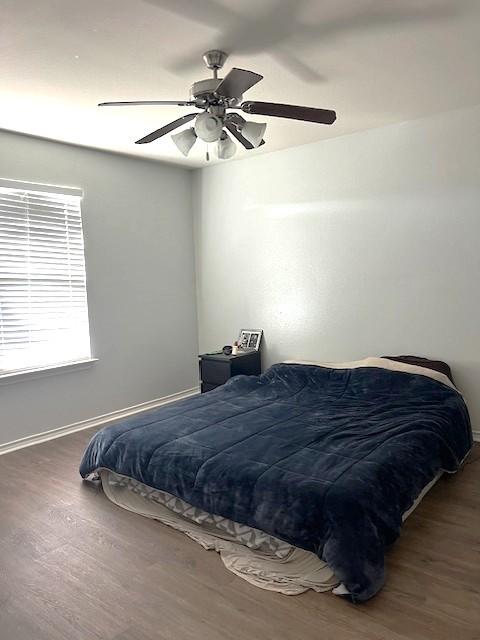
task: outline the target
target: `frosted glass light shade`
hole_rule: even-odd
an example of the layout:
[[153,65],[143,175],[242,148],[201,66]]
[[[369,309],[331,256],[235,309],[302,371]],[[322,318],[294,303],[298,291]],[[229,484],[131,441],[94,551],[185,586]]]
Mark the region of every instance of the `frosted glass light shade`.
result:
[[227,134],[225,131],[223,131],[220,139],[217,144],[217,155],[219,159],[228,159],[232,157],[236,152],[236,145]]
[[223,127],[223,122],[219,117],[207,112],[205,112],[197,116],[195,123],[195,132],[197,136],[206,142],[213,142],[220,139]]
[[266,123],[246,122],[241,129],[241,133],[255,148],[259,146],[263,138],[266,128]]
[[179,150],[184,156],[188,156],[189,153],[196,141],[197,137],[193,128],[189,128],[171,136],[173,141]]

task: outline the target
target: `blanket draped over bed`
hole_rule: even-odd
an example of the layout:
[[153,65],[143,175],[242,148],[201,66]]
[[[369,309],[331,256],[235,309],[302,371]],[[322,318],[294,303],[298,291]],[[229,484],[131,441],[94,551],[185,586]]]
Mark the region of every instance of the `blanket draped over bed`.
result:
[[216,390],[137,415],[101,430],[89,443],[79,470],[83,477],[104,468],[172,494],[205,511],[262,530],[293,545],[314,552],[332,568],[353,602],[368,600],[380,589],[384,581],[384,551],[399,535],[403,515],[426,484],[442,469],[454,473],[473,444],[468,414],[463,398],[454,388],[423,375],[369,367],[342,369],[286,363],[274,365],[262,376],[238,376]]

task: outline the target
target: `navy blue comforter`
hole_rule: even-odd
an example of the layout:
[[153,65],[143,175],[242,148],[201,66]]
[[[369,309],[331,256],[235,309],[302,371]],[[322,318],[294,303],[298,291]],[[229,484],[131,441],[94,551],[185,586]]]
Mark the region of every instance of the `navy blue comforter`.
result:
[[403,516],[422,489],[441,469],[454,473],[473,444],[467,408],[459,392],[426,376],[367,367],[340,370],[308,365],[276,364],[259,377],[238,376],[217,390],[137,415],[99,431],[88,445],[79,470],[83,477],[103,467],[170,493],[204,510],[259,529],[306,550],[313,551],[330,566],[356,603],[372,597],[384,583],[384,549],[399,536]]

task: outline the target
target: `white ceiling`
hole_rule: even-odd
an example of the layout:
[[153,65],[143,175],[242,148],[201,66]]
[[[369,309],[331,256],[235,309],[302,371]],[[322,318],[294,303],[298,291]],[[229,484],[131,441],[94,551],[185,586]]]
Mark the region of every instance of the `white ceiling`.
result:
[[246,94],[249,99],[281,102],[336,109],[339,120],[330,127],[267,117],[266,146],[250,152],[239,150],[236,157],[267,152],[447,110],[480,103],[480,0],[241,0],[16,0],[0,0],[0,128],[51,138],[57,140],[194,166],[204,164],[204,148],[199,141],[188,159],[182,157],[168,136],[149,145],[135,145],[134,140],[188,112],[188,108],[174,107],[97,108],[96,102],[110,100],[155,99],[187,99],[191,82],[211,76],[201,60],[201,54],[209,48],[224,48],[231,56],[225,65],[251,69],[266,77]]

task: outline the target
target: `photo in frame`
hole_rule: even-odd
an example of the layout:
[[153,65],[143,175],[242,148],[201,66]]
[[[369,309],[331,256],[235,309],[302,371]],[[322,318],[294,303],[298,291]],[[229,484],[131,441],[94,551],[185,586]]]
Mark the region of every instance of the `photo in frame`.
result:
[[244,351],[257,351],[259,350],[263,332],[263,330],[251,329],[242,329],[239,336],[238,341],[238,346],[239,350]]

